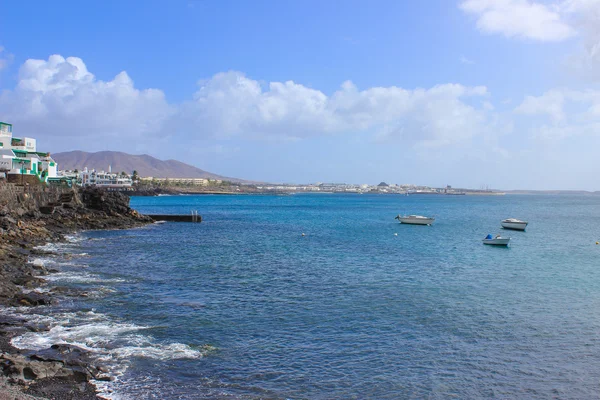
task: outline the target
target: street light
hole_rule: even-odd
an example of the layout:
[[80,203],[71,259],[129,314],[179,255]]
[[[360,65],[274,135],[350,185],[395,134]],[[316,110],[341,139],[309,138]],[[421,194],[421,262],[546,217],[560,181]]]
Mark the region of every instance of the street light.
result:
[[23,185],[23,166],[25,162],[26,161],[21,160],[20,162],[21,168],[20,170],[21,174],[21,185]]

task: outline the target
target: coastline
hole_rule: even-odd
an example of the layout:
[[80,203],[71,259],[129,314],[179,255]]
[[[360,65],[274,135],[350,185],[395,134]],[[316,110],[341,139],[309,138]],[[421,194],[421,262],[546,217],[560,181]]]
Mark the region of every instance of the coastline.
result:
[[412,193],[398,192],[373,191],[367,192],[325,190],[313,191],[277,190],[259,190],[255,189],[233,190],[226,190],[206,189],[200,190],[188,187],[181,187],[172,186],[168,187],[140,188],[133,190],[122,191],[130,197],[145,197],[166,196],[189,195],[234,195],[238,196],[247,195],[263,195],[280,196],[310,194],[329,194],[352,195],[362,195],[367,194],[372,195],[409,196],[449,196],[453,197],[458,196],[499,196],[506,195],[506,192],[492,191],[476,191],[468,190],[458,193],[428,192],[416,192]]
[[[124,229],[146,225],[152,221],[129,207],[129,197],[122,193],[105,191],[98,189],[68,189],[26,188],[9,185],[1,185],[0,193],[0,305],[3,309],[12,311],[22,307],[30,308],[59,303],[63,297],[81,295],[77,293],[66,293],[64,289],[44,280],[43,276],[59,272],[31,260],[36,256],[48,253],[38,247],[48,243],[64,242],[67,234],[88,230]],[[48,331],[48,327],[24,318],[7,315],[4,311],[0,317],[0,398],[21,399],[44,398],[77,399],[98,399],[93,381],[111,380],[108,368],[92,361],[87,350],[72,345],[56,344],[45,350],[33,351],[15,348],[11,343],[12,338],[28,332]],[[35,291],[44,285],[46,290]]]

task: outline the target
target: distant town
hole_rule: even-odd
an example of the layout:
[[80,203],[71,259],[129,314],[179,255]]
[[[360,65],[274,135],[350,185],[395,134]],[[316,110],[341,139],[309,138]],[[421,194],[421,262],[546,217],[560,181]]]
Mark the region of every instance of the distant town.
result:
[[165,193],[221,193],[225,194],[262,193],[284,194],[299,193],[355,193],[359,194],[372,193],[409,195],[413,194],[434,195],[503,195],[503,192],[486,189],[478,190],[454,188],[450,185],[440,188],[407,184],[397,184],[382,182],[378,184],[317,183],[303,184],[280,184],[233,182],[228,180],[184,177],[162,177],[140,176],[137,171],[112,171],[112,167],[108,165],[106,171],[93,169],[83,166],[79,169],[61,170],[57,162],[51,157],[50,152],[38,152],[36,139],[27,137],[14,137],[12,124],[0,122],[0,179],[14,184],[29,185],[43,183],[53,186],[94,186],[114,190],[125,191],[131,194],[144,194],[149,195]]

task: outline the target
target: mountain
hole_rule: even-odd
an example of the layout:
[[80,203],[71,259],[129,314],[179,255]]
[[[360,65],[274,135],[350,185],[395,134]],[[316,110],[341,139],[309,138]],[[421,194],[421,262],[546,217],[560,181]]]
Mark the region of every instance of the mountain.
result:
[[103,151],[94,153],[90,153],[81,151],[69,151],[71,152],[53,153],[52,157],[58,164],[60,170],[72,170],[76,169],[81,170],[85,168],[107,171],[110,165],[113,172],[120,172],[124,171],[131,174],[133,170],[137,171],[140,177],[175,178],[196,178],[217,179],[226,180],[234,182],[245,182],[244,180],[226,177],[215,174],[175,160],[169,160],[163,161],[148,155],[131,155],[126,153],[113,151]]

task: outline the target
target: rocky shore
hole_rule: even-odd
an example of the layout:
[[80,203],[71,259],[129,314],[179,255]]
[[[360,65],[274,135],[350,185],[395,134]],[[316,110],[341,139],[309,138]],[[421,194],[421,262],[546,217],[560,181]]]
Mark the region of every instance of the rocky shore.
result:
[[[100,189],[26,187],[0,183],[0,307],[33,307],[54,304],[62,297],[77,294],[65,293],[65,288],[48,286],[43,277],[56,271],[30,261],[41,252],[35,247],[45,243],[63,241],[66,234],[82,230],[131,228],[152,222],[150,218],[141,215],[129,207],[129,197],[120,192],[106,192]],[[0,316],[0,399],[97,399],[96,392],[90,381],[111,379],[106,366],[94,364],[86,350],[73,346],[58,343],[43,351],[31,351],[15,349],[10,343],[12,338],[22,333],[43,330],[48,328],[20,318]],[[47,291],[41,293],[31,290],[46,284]]]

